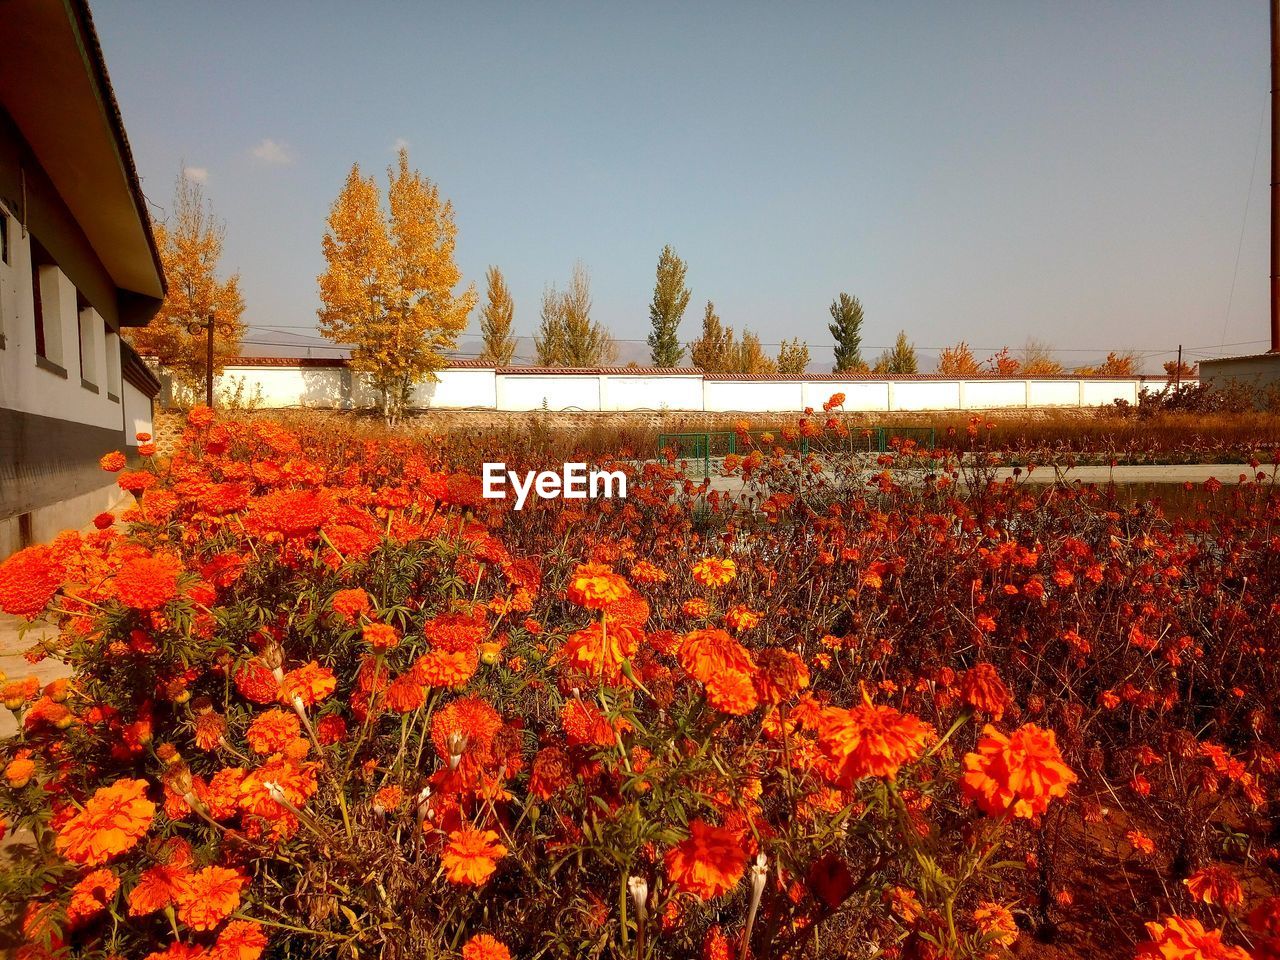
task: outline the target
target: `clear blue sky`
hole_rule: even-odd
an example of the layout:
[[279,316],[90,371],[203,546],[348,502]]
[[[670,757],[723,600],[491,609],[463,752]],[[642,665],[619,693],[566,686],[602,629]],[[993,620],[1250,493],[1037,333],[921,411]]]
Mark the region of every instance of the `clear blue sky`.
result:
[[[399,141],[457,209],[459,266],[482,293],[485,266],[499,264],[515,295],[517,333],[533,333],[544,283],[566,281],[577,258],[591,270],[596,316],[620,339],[643,339],[657,254],[669,242],[688,261],[693,299],[681,330],[684,341],[695,338],[705,299],[714,300],[725,323],[756,330],[767,343],[797,335],[809,341],[817,370],[830,364],[827,305],[841,289],[858,295],[865,305],[864,353],[888,345],[901,327],[924,349],[966,339],[979,354],[1035,336],[1054,345],[1068,364],[1084,363],[1109,348],[1172,349],[1181,341],[1205,354],[1248,352],[1267,332],[1268,137],[1268,28],[1265,2],[737,3],[209,3],[94,0],[94,14],[146,193],[162,216],[183,163],[195,169],[227,230],[224,267],[240,272],[253,341],[312,343],[324,218],[352,162],[381,174]],[[299,353],[266,345],[245,352]]]

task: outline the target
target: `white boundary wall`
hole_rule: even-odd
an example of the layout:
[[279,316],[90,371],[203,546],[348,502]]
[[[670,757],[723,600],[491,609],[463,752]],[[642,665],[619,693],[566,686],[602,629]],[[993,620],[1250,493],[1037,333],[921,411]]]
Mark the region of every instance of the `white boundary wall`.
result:
[[[685,371],[666,373],[620,369],[562,372],[488,368],[471,365],[441,370],[437,382],[420,384],[413,392],[412,405],[419,408],[518,411],[550,410],[617,411],[797,412],[809,407],[819,409],[834,393],[845,393],[845,410],[874,412],[952,410],[981,410],[1104,406],[1120,399],[1135,404],[1143,384],[1159,389],[1164,378],[1143,378],[957,379],[935,377],[840,380],[836,379],[768,378],[734,379]],[[364,378],[342,365],[280,363],[229,365],[217,383],[220,390],[240,388],[245,401],[256,399],[260,407],[368,408],[376,406],[377,397]]]

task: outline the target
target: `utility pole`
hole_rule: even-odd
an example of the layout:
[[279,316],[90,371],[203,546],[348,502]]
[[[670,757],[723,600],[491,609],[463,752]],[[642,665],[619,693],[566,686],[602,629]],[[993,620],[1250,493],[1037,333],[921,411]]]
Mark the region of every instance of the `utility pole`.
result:
[[1270,297],[1270,353],[1280,352],[1280,148],[1280,89],[1277,85],[1280,74],[1280,0],[1270,0],[1271,61],[1271,207],[1270,230],[1271,280]]
[[1177,365],[1175,371],[1175,390],[1180,389],[1181,374],[1182,366],[1183,346],[1179,343],[1177,358]]
[[188,323],[188,331],[193,337],[203,330],[207,332],[206,371],[206,405],[212,410],[214,405],[214,389],[213,385],[214,367],[214,342],[215,328],[225,336],[230,337],[233,332],[232,324],[225,322],[219,322],[216,317],[216,308],[215,306],[203,320],[193,320]]

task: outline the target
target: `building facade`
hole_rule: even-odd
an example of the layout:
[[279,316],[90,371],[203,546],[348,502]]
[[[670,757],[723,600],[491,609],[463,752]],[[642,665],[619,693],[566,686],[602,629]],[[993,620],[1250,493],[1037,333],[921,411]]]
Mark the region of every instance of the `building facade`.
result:
[[111,450],[137,451],[136,433],[151,431],[152,402],[160,384],[121,338],[122,328],[147,324],[164,297],[163,273],[145,202],[87,5],[81,0],[5,0],[0,5],[0,35],[6,38],[0,62],[0,556],[83,524],[119,497],[112,477],[98,468],[98,457]]

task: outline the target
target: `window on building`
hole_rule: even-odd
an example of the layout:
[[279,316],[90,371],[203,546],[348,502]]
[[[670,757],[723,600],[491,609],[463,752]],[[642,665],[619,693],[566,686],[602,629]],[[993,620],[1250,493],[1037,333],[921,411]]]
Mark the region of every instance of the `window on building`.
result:
[[109,399],[119,401],[121,394],[121,363],[119,341],[119,337],[104,320],[103,329],[105,344],[105,383]]
[[36,257],[33,244],[31,263],[31,274],[36,355],[47,359],[47,350],[46,329],[41,284],[40,269],[41,265]]
[[12,258],[10,232],[10,217],[6,209],[0,204],[0,350],[6,347],[6,330],[12,310],[14,279],[12,275]]

